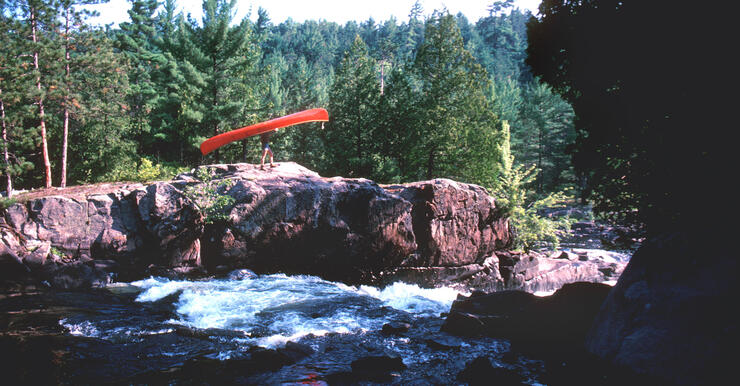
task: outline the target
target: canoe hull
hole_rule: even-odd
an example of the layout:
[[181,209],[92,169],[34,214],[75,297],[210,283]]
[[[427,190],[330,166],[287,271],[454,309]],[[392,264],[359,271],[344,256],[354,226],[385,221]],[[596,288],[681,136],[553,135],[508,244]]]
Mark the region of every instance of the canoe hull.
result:
[[201,143],[200,148],[202,154],[205,155],[229,143],[277,129],[308,122],[325,121],[329,121],[328,112],[322,108],[315,108],[302,111],[281,117],[237,129],[217,135],[208,139]]

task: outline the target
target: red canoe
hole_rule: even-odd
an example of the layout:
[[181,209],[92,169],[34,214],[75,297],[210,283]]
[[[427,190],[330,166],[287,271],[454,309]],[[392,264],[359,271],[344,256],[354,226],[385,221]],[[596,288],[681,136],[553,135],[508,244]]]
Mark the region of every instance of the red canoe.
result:
[[200,148],[203,155],[207,154],[226,144],[255,135],[271,131],[276,129],[307,122],[324,121],[329,121],[328,112],[322,108],[316,108],[303,111],[248,126],[217,135],[208,139],[201,143]]

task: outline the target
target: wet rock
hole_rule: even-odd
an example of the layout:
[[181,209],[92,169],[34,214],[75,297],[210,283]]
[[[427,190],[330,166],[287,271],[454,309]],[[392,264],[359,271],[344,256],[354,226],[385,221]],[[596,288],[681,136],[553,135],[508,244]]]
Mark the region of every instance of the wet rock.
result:
[[255,278],[257,275],[252,271],[248,269],[238,269],[240,270],[236,270],[229,272],[225,277],[229,280],[242,280]]
[[229,339],[238,338],[244,338],[248,337],[244,332],[236,330],[231,330],[216,328],[212,328],[202,329],[185,326],[175,326],[175,333],[181,336],[207,340],[213,338],[225,338]]
[[288,356],[284,355],[277,350],[258,347],[252,347],[249,352],[250,363],[248,367],[257,371],[274,371],[284,366],[295,362]]
[[479,315],[457,311],[453,312],[451,311],[447,316],[441,330],[448,333],[460,336],[475,336],[485,333],[485,323]]
[[51,286],[56,289],[98,288],[105,287],[111,280],[109,275],[105,270],[86,264],[74,264],[60,265],[53,268],[48,268],[44,274]]
[[424,342],[428,347],[434,350],[452,350],[456,351],[460,350],[461,346],[460,342],[450,339],[443,337],[438,336],[430,339],[426,339]]
[[457,380],[473,385],[489,385],[493,384],[500,385],[525,385],[525,378],[514,371],[499,367],[494,367],[488,357],[477,357],[467,364],[464,370],[457,375]]
[[611,287],[603,284],[579,282],[568,284],[550,296],[540,297],[521,291],[506,291],[455,301],[442,327],[443,331],[457,335],[483,334],[489,336],[508,339],[520,350],[543,356],[552,356],[572,350],[582,351],[584,347],[584,340],[594,318]]
[[411,327],[411,323],[401,322],[393,322],[391,323],[387,323],[382,326],[381,333],[386,336],[395,335],[401,335],[406,332],[408,332]]
[[717,384],[736,377],[734,369],[739,331],[737,314],[727,310],[737,303],[738,282],[735,276],[738,271],[738,255],[725,245],[731,234],[713,229],[685,229],[654,236],[644,242],[632,258],[602,307],[587,338],[587,347],[590,352],[615,364],[659,379],[656,383],[685,385],[698,384]]
[[288,341],[284,346],[277,349],[277,350],[282,356],[286,358],[289,363],[293,363],[297,362],[306,357],[313,355],[315,351],[310,345]]
[[369,356],[358,359],[351,362],[351,366],[353,374],[363,377],[374,377],[406,369],[405,365],[400,357],[393,357],[381,355],[382,356]]

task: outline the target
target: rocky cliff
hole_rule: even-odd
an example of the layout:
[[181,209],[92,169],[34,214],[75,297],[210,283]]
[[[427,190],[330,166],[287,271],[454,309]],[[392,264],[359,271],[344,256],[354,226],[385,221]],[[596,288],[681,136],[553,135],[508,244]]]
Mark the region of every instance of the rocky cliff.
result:
[[404,280],[425,285],[460,284],[489,291],[503,289],[551,290],[571,281],[602,281],[609,275],[618,275],[622,267],[595,258],[548,258],[543,256],[506,253],[510,238],[508,223],[496,206],[495,199],[479,186],[440,179],[385,187],[367,179],[327,178],[293,163],[283,163],[265,172],[250,164],[207,165],[215,180],[229,181],[218,193],[232,198],[221,220],[210,223],[185,190],[203,183],[192,173],[181,174],[171,181],[142,184],[103,185],[88,189],[60,190],[49,196],[30,198],[9,207],[0,220],[0,259],[2,282],[20,284],[39,283],[62,288],[101,286],[112,280],[132,280],[152,275],[189,275],[193,277],[218,274],[245,267],[260,273],[273,272],[316,275],[332,280],[359,283],[381,283],[385,281]]

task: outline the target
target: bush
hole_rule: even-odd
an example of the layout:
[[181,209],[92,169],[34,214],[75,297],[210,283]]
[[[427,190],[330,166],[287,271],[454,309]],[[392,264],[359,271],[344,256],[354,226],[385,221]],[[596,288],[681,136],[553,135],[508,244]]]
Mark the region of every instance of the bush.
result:
[[205,217],[206,224],[210,224],[218,221],[224,221],[228,220],[228,216],[227,209],[234,204],[235,199],[223,192],[233,185],[233,181],[229,180],[214,180],[214,172],[206,167],[200,167],[195,170],[194,176],[202,182],[186,187],[184,194],[191,199]]
[[4,212],[7,208],[18,202],[16,198],[11,198],[1,197],[0,200],[0,212]]
[[509,218],[510,224],[513,230],[512,248],[528,251],[534,248],[547,247],[554,249],[559,248],[560,235],[570,230],[570,222],[568,217],[556,219],[544,217],[539,214],[544,208],[562,207],[565,202],[572,199],[566,191],[551,193],[541,199],[533,199],[534,191],[527,189],[527,185],[534,181],[538,172],[534,166],[524,169],[524,165],[514,165],[514,158],[510,151],[509,123],[504,122],[502,129],[503,139],[501,147],[501,174],[499,175],[498,186],[493,189],[498,205],[504,211],[504,216]]
[[165,164],[154,163],[147,158],[140,158],[138,165],[132,162],[120,163],[112,170],[103,175],[99,180],[107,182],[124,181],[147,182],[161,180],[167,180],[173,178],[174,176],[188,170],[185,167]]

